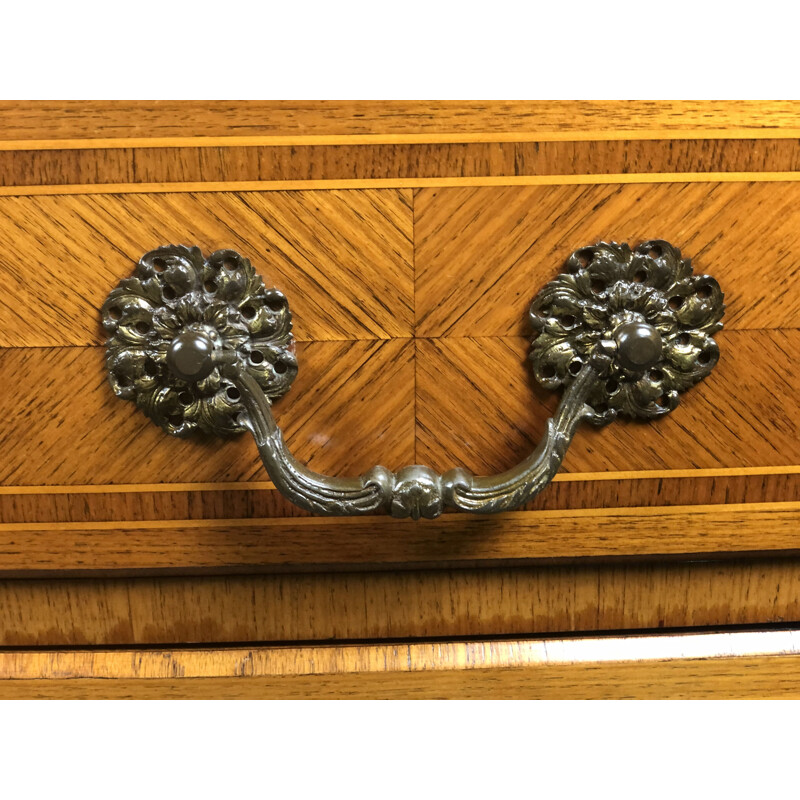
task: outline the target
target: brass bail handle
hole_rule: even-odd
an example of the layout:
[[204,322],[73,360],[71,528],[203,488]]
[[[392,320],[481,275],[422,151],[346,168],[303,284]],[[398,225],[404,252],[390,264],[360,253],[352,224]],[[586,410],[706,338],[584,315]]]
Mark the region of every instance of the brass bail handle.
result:
[[537,381],[547,388],[565,390],[536,450],[510,470],[493,476],[475,476],[460,466],[440,475],[425,465],[412,465],[395,472],[378,465],[358,477],[333,477],[314,472],[291,456],[272,414],[271,403],[287,393],[297,372],[288,301],[277,289],[267,288],[248,260],[234,251],[220,250],[204,258],[198,248],[175,245],[163,246],[142,256],[131,278],[122,280],[102,306],[102,322],[109,335],[106,360],[111,387],[117,396],[134,402],[169,435],[185,436],[199,430],[225,436],[250,430],[271,480],[287,498],[312,513],[341,516],[387,512],[396,517],[435,518],[447,508],[485,514],[514,509],[528,502],[552,480],[581,421],[603,426],[621,415],[652,421],[676,409],[680,394],[707,376],[718,361],[719,350],[713,336],[722,326],[725,299],[715,278],[693,274],[690,262],[670,243],[653,239],[631,249],[628,245],[602,242],[572,252],[563,271],[537,294],[528,313],[534,332],[529,358]]

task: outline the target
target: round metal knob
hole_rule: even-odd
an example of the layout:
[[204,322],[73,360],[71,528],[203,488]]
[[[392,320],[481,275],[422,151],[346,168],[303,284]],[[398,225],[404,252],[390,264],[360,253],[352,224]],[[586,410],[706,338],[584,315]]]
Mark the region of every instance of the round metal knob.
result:
[[175,337],[170,344],[167,353],[166,359],[168,367],[177,378],[190,382],[197,382],[210,375],[214,367],[214,344],[209,336],[199,331],[187,330]]
[[617,359],[623,368],[636,372],[641,372],[655,365],[660,361],[662,354],[662,337],[656,328],[646,323],[640,322],[630,322],[620,326],[615,333],[615,338],[617,345]]

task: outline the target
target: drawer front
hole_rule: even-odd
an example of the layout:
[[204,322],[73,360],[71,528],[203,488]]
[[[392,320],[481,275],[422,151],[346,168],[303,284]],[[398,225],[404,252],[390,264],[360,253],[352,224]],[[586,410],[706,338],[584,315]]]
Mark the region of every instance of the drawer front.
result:
[[[0,697],[755,697],[796,695],[800,497],[797,346],[800,293],[794,281],[800,229],[800,105],[796,103],[103,103],[0,103],[0,649]],[[580,427],[552,484],[518,510],[486,516],[447,512],[433,520],[319,516],[290,503],[268,476],[250,435],[170,437],[109,386],[100,306],[146,251],[170,243],[240,251],[291,303],[299,375],[273,411],[292,454],[321,474],[358,475],[381,463],[394,472],[411,463],[491,475],[513,467],[540,443],[560,396],[539,386],[530,369],[529,303],[576,249],[603,240],[636,244],[654,238],[671,241],[726,292],[719,364],[662,419]]]
[[[0,420],[0,572],[8,575],[167,572],[509,566],[546,559],[780,552],[795,550],[800,474],[800,377],[790,354],[797,350],[800,291],[794,278],[800,215],[797,140],[739,129],[740,138],[710,139],[702,130],[620,137],[574,130],[575,141],[563,141],[528,117],[530,129],[455,133],[387,132],[382,142],[346,133],[326,144],[302,133],[250,142],[150,145],[131,139],[18,143],[0,152],[0,376],[3,386]],[[168,242],[199,246],[204,253],[229,247],[250,258],[260,275],[287,295],[293,311],[299,374],[289,394],[275,405],[275,416],[293,453],[315,470],[332,475],[360,474],[380,463],[393,470],[418,462],[440,472],[461,465],[479,475],[505,471],[529,454],[541,437],[560,397],[535,385],[526,358],[529,348],[528,305],[542,286],[557,275],[572,250],[603,240],[637,243],[654,237],[672,241],[700,272],[717,277],[727,297],[719,365],[666,419],[580,429],[553,484],[520,510],[486,517],[448,513],[435,520],[321,517],[295,507],[270,482],[251,438],[169,437],[129,403],[119,402],[107,384],[99,309],[108,293],[145,252]]]

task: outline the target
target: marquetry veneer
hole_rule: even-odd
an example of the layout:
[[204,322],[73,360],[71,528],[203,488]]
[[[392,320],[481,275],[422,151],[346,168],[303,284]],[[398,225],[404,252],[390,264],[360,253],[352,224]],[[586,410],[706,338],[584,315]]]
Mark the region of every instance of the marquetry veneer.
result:
[[[253,104],[78,104],[65,116],[57,104],[0,104],[0,541],[0,646],[130,645],[522,635],[599,630],[799,621],[797,604],[779,587],[796,584],[800,506],[800,290],[797,255],[800,225],[800,108],[795,104]],[[99,306],[144,252],[167,242],[238,250],[291,301],[300,370],[298,380],[274,411],[294,454],[320,472],[355,475],[380,462],[391,469],[418,462],[442,471],[459,464],[479,474],[506,470],[534,448],[559,398],[534,384],[527,363],[527,305],[575,248],[604,239],[635,243],[655,237],[675,242],[698,271],[715,275],[727,295],[719,365],[665,420],[580,429],[555,482],[523,509],[491,518],[448,513],[436,521],[318,518],[291,505],[270,483],[250,438],[174,440],[113,394],[106,381]],[[249,616],[230,619],[235,597]]]

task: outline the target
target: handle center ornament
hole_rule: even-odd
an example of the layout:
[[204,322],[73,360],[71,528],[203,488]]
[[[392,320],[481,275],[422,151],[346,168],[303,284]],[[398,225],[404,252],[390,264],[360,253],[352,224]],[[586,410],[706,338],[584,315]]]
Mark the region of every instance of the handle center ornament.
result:
[[448,507],[479,514],[511,510],[531,500],[552,480],[581,421],[604,426],[619,415],[654,420],[676,409],[680,394],[707,376],[718,361],[719,349],[712,335],[722,328],[723,294],[714,278],[693,274],[690,262],[666,241],[652,240],[631,249],[627,244],[601,243],[575,251],[567,260],[564,272],[545,286],[532,303],[529,316],[535,332],[529,356],[536,379],[548,389],[564,388],[562,399],[537,449],[517,466],[499,475],[480,477],[458,467],[440,475],[424,465],[407,466],[396,473],[378,465],[359,477],[330,477],[310,470],[291,455],[271,412],[271,402],[287,393],[297,372],[288,302],[278,290],[266,287],[247,259],[230,250],[219,251],[204,259],[198,248],[170,245],[147,253],[140,259],[133,277],[123,280],[110,294],[100,312],[108,335],[106,364],[115,395],[133,402],[170,435],[185,436],[197,430],[222,435],[251,431],[268,474],[279,490],[296,504],[314,513],[342,516],[387,512],[396,517],[436,518]]

